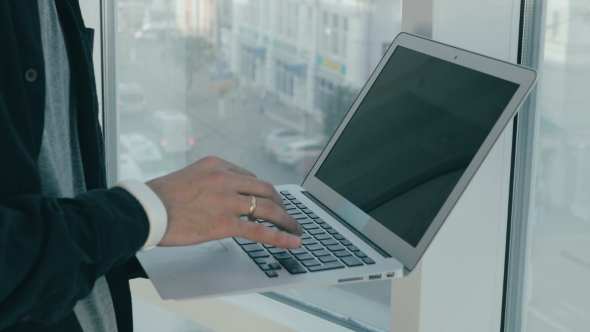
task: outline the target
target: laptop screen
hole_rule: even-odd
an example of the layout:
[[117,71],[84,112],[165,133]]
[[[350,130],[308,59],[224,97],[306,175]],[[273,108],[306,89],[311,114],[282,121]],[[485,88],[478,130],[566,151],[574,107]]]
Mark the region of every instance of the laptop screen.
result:
[[321,181],[412,246],[416,247],[518,88],[518,84],[507,81],[428,55],[398,46],[341,134],[315,175]]

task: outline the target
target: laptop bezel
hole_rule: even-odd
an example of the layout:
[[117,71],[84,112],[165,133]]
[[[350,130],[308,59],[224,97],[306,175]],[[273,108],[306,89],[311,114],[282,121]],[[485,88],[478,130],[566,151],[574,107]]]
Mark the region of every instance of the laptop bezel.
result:
[[[386,64],[397,47],[401,46],[493,76],[518,84],[519,87],[495,124],[458,182],[421,239],[415,248],[375,220],[367,215],[368,221],[359,231],[371,241],[404,265],[407,270],[413,270],[448,216],[487,155],[534,85],[537,75],[534,70],[464,50],[406,33],[399,33],[361,91],[357,98],[303,182],[302,187],[336,214],[343,205],[357,210],[356,215],[364,213],[314,176],[318,170]],[[354,226],[359,223],[354,220],[347,220],[346,216],[338,214],[345,220]]]

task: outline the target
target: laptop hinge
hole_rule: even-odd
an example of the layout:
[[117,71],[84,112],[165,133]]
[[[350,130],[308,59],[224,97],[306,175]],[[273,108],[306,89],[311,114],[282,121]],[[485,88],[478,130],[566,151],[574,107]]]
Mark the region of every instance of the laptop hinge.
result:
[[323,204],[307,191],[302,191],[302,193],[335,219],[336,220],[356,235],[368,245],[380,254],[385,258],[390,258],[391,256],[370,240],[364,235],[331,210]]

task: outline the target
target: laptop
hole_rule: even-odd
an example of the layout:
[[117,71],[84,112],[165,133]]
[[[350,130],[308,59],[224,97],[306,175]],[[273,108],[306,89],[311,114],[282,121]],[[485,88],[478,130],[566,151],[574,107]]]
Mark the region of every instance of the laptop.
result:
[[[302,248],[292,250],[273,247],[238,238],[230,238],[187,247],[159,248],[136,255],[163,299],[184,299],[280,290],[289,288],[326,286],[343,283],[403,277],[411,273],[499,136],[531,89],[536,79],[536,71],[402,32],[395,39],[301,185],[288,184],[276,186],[288,211],[304,228]],[[263,220],[256,220],[269,227],[275,226]]]

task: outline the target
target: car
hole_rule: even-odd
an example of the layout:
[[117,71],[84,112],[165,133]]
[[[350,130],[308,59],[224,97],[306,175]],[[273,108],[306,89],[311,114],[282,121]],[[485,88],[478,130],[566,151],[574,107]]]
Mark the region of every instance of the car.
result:
[[139,84],[135,83],[119,83],[118,88],[118,105],[120,113],[145,113],[147,106],[147,101],[146,101],[143,89]]
[[119,178],[123,180],[130,179],[136,179],[142,182],[148,180],[144,176],[142,171],[138,164],[132,158],[129,153],[121,153],[119,157]]
[[286,144],[292,141],[304,139],[304,135],[303,132],[297,129],[289,128],[275,128],[277,129],[272,129],[263,134],[261,140],[261,144],[264,153],[274,156],[278,150]]
[[311,151],[306,151],[302,157],[302,158],[295,162],[293,166],[293,170],[298,173],[303,174],[307,174],[312,168],[315,163],[322,152],[322,150],[315,150]]
[[152,133],[156,142],[159,142],[160,149],[165,153],[179,153],[186,152],[192,149],[196,142],[191,122],[188,116],[181,112],[174,110],[161,110],[155,112],[151,118],[151,121],[153,129]]
[[163,41],[170,38],[174,35],[176,30],[174,22],[154,22],[152,23],[144,24],[141,28],[132,35],[137,39],[156,42],[159,41]]
[[166,174],[163,157],[161,152],[156,144],[145,136],[139,133],[133,133],[129,134],[121,134],[119,140],[121,151],[121,155],[128,154],[133,161],[139,166],[145,180],[149,180]]
[[311,139],[304,139],[290,142],[283,147],[277,151],[277,160],[278,162],[286,165],[293,166],[299,161],[304,160],[305,157],[312,152],[316,153],[322,151],[326,143],[322,140],[317,138],[313,138]]

